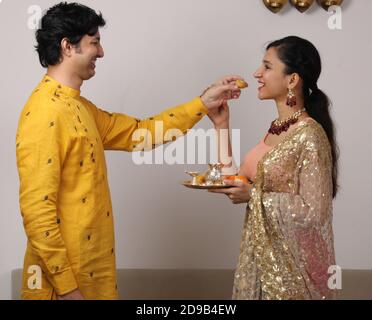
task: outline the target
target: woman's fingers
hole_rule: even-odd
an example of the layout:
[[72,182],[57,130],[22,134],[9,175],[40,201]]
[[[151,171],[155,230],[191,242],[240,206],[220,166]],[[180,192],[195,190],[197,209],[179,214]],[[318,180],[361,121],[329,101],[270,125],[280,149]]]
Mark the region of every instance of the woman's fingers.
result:
[[242,190],[239,188],[230,188],[226,189],[216,189],[208,190],[208,192],[212,193],[216,193],[225,194],[233,204],[238,204],[247,202],[243,200],[242,201],[240,194],[238,193]]
[[224,188],[222,189],[212,189],[208,190],[208,192],[215,193],[220,193],[224,194],[229,195],[235,194],[241,190],[238,188]]
[[222,189],[211,189],[207,191],[213,193],[227,194],[227,195],[231,193],[230,188],[224,188]]
[[224,180],[224,184],[228,186],[236,187],[237,188],[241,188],[245,185],[244,184],[241,180]]
[[234,99],[238,99],[240,97],[241,93],[240,90],[239,92],[233,93],[233,97]]

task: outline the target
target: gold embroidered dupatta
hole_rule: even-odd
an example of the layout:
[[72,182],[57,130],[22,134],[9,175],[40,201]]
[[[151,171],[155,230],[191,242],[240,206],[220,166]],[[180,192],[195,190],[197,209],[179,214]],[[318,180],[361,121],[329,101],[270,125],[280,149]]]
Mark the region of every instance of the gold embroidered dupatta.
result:
[[234,279],[233,299],[335,299],[335,291],[328,288],[328,268],[335,263],[333,232],[332,227],[332,160],[329,142],[323,128],[315,120],[308,118],[298,123],[297,127],[279,144],[265,155],[258,164],[256,180],[252,192],[252,197],[248,205],[242,236],[239,260]]

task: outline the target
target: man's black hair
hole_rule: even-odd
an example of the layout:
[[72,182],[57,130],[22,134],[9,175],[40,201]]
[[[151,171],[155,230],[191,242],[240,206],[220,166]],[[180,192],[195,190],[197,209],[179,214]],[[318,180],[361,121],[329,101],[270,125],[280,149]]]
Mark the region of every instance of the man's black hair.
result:
[[62,2],[50,8],[42,18],[40,27],[36,32],[36,37],[37,43],[36,47],[41,65],[46,68],[49,66],[55,65],[60,61],[61,53],[61,43],[62,39],[67,38],[72,45],[78,45],[82,38],[86,35],[92,36],[96,34],[99,28],[105,26],[106,23],[101,13],[97,14],[94,10],[86,6],[76,3],[70,3]]

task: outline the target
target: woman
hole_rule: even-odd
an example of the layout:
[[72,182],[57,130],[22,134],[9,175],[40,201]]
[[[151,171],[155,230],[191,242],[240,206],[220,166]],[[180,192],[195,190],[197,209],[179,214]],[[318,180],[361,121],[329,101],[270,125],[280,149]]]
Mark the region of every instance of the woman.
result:
[[[225,181],[233,187],[210,192],[227,194],[233,203],[248,203],[242,236],[239,260],[234,280],[233,299],[331,299],[336,297],[335,291],[328,288],[328,268],[335,264],[334,245],[332,225],[332,200],[337,194],[337,161],[338,155],[333,123],[329,113],[329,99],[316,85],[321,72],[321,60],[317,50],[309,41],[293,36],[269,43],[261,67],[253,74],[259,83],[258,99],[275,99],[278,112],[278,119],[273,121],[268,132],[256,147],[247,154],[240,168],[239,175],[245,175],[253,184]],[[217,130],[229,128],[229,111],[226,102],[219,111],[209,114]]]

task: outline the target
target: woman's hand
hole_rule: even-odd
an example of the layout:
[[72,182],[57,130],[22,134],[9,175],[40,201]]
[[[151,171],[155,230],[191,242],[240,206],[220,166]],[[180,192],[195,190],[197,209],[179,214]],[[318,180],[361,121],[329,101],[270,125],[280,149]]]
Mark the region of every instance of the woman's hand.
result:
[[208,116],[212,122],[216,129],[225,129],[229,128],[229,107],[227,101],[224,101],[220,107],[214,109],[209,111]]
[[243,182],[238,180],[233,181],[229,180],[224,180],[225,185],[229,186],[233,186],[232,188],[216,189],[208,190],[208,192],[215,193],[219,193],[227,195],[228,197],[232,202],[234,204],[248,203],[250,199],[250,191],[252,190],[253,186],[252,184]]

